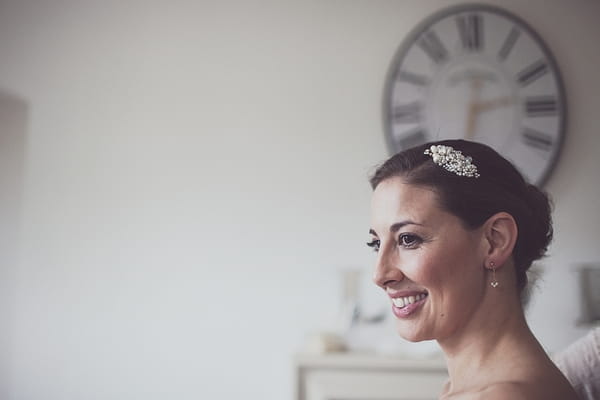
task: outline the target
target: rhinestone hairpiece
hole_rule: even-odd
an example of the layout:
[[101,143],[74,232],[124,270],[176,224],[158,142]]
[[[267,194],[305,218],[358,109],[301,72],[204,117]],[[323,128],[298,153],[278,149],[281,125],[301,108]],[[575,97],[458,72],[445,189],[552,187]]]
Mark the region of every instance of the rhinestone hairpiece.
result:
[[438,145],[432,145],[430,148],[425,150],[424,154],[432,156],[433,162],[441,166],[447,170],[461,176],[478,178],[480,175],[477,170],[477,168],[472,162],[472,157],[464,156],[461,151],[457,150],[450,146]]

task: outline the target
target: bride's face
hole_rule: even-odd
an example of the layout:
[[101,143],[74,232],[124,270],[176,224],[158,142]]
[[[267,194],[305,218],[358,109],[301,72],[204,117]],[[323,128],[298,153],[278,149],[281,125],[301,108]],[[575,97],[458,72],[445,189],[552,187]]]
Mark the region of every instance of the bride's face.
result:
[[398,332],[404,338],[411,341],[448,338],[457,333],[468,324],[483,296],[486,279],[483,266],[485,253],[484,237],[481,229],[470,230],[465,227],[459,218],[443,210],[438,203],[436,194],[430,189],[407,184],[399,177],[383,180],[373,192],[371,211],[371,245],[377,252],[374,280],[389,295],[393,313],[397,319]]

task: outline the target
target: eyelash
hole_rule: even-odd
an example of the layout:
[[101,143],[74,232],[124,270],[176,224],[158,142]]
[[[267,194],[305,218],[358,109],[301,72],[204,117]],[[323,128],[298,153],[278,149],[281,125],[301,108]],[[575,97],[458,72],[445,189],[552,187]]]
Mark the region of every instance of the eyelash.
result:
[[[414,249],[424,241],[421,238],[413,234],[406,233],[399,235],[397,244],[407,249]],[[380,247],[380,239],[374,239],[366,244],[373,249],[373,251],[378,252]],[[412,239],[407,243],[405,239]]]
[[378,252],[379,250],[380,244],[380,240],[376,239],[374,239],[370,242],[366,242],[367,246],[371,247],[374,252]]

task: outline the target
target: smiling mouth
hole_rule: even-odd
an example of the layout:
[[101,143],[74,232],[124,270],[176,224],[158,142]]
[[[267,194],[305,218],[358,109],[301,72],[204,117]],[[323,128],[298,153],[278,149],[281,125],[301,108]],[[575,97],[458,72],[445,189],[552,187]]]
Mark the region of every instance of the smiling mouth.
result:
[[392,298],[392,301],[395,307],[399,308],[403,308],[409,305],[420,301],[426,298],[428,294],[426,293],[422,293],[420,294],[403,297]]

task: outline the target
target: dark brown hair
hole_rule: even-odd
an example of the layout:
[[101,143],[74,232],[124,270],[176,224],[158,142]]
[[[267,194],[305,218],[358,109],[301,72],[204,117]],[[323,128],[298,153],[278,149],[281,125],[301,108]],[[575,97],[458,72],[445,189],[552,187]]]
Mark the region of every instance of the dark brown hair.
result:
[[[467,228],[474,229],[482,226],[488,218],[499,212],[507,212],[515,219],[518,229],[518,235],[513,254],[517,278],[518,290],[520,294],[527,285],[527,271],[533,262],[544,255],[553,235],[551,216],[551,204],[548,196],[534,185],[528,184],[516,168],[507,160],[490,147],[480,143],[462,140],[445,140],[425,144],[405,150],[393,156],[378,167],[370,180],[373,190],[382,181],[391,177],[400,176],[409,184],[432,188],[437,194],[441,207],[462,220]],[[471,157],[480,174],[479,178],[459,176],[446,170],[432,161],[432,157],[423,152],[432,145],[442,145],[451,146],[465,155]]]

